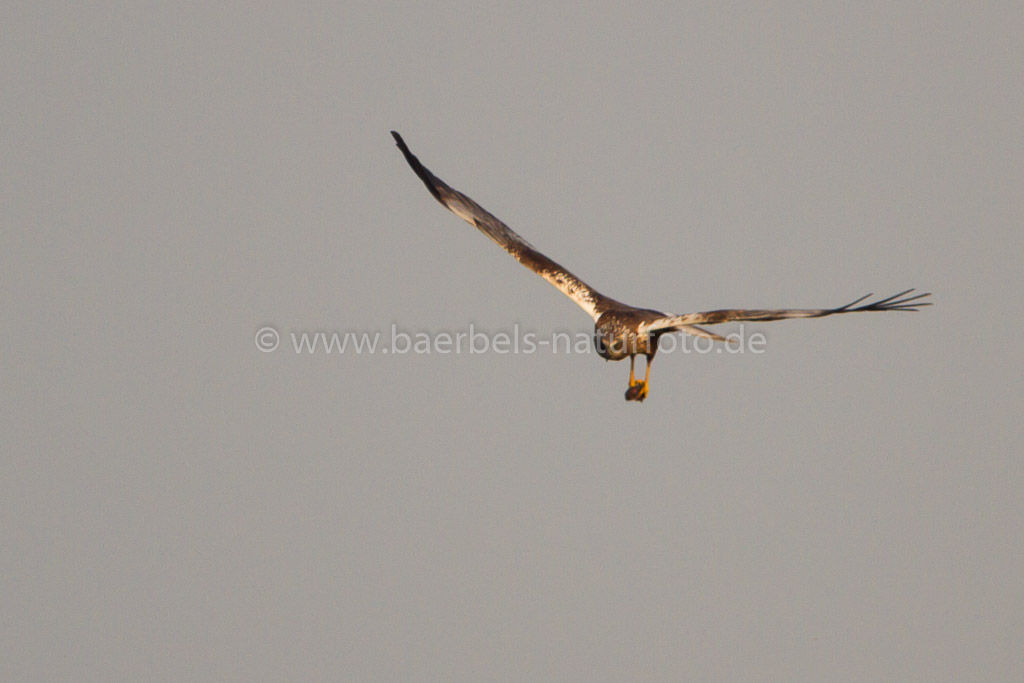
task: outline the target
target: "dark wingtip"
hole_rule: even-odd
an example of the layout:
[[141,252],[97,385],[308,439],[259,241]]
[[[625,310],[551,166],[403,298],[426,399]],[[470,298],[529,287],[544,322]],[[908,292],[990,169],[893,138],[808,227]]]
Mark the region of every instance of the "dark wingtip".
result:
[[391,133],[398,147],[410,166],[422,181],[433,196],[439,201],[444,203],[440,193],[435,183],[432,174],[423,166],[415,155],[411,152],[401,136],[396,131],[392,130]]
[[868,297],[863,297],[859,300],[837,310],[837,312],[880,311],[899,311],[916,312],[919,307],[932,305],[932,302],[922,301],[932,293],[920,293],[911,295],[915,290],[909,289],[862,306],[852,307]]
[[392,130],[391,133],[395,141],[397,146],[408,160],[411,157],[415,159],[401,135],[396,131]]

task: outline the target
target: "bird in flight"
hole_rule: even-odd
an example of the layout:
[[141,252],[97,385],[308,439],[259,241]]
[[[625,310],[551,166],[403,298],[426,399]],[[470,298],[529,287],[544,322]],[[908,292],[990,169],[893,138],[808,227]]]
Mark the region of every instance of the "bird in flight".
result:
[[[658,348],[659,338],[664,334],[676,331],[721,342],[727,339],[699,326],[731,322],[761,322],[797,318],[817,318],[836,314],[873,311],[917,311],[919,307],[932,305],[924,300],[930,293],[913,294],[913,288],[870,303],[863,303],[873,295],[869,294],[843,306],[825,309],[726,309],[677,315],[627,305],[601,294],[560,265],[535,249],[524,239],[466,195],[452,188],[426,168],[410,150],[400,135],[392,130],[392,135],[406,160],[434,198],[455,214],[477,228],[521,263],[558,288],[591,316],[595,324],[594,340],[598,354],[607,360],[630,359],[630,379],[625,395],[627,401],[642,401],[647,397],[651,364]],[[635,377],[635,358],[642,354],[646,359],[645,378],[641,380]]]

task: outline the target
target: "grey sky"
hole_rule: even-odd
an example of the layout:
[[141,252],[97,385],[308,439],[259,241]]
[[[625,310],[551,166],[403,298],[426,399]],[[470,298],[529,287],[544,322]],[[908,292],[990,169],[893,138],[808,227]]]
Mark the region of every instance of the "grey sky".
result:
[[[0,678],[13,681],[494,680],[1007,681],[1024,679],[1024,449],[1021,324],[1024,199],[1024,16],[1016,3],[855,3],[517,4],[441,3],[199,3],[14,3],[0,9],[0,202],[0,387]],[[936,305],[917,314],[870,314],[746,327],[768,338],[764,354],[659,354],[644,405],[624,402],[628,366],[585,354],[295,354],[291,332],[489,331],[588,332],[592,322],[574,304],[431,199],[395,148],[388,131],[398,129],[426,165],[606,295],[674,313],[723,307],[820,307],[913,287],[933,291]],[[282,335],[276,352],[260,353],[253,338],[266,325]]]

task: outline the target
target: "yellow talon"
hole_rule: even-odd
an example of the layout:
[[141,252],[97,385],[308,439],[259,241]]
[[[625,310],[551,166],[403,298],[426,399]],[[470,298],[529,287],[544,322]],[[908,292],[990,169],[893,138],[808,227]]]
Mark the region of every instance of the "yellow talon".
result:
[[625,395],[626,401],[642,401],[647,397],[648,391],[648,387],[647,383],[641,380],[635,380],[626,391]]
[[626,401],[637,401],[641,402],[648,396],[648,386],[650,371],[650,359],[648,361],[644,380],[635,379],[634,370],[635,356],[631,356],[630,383],[625,395]]

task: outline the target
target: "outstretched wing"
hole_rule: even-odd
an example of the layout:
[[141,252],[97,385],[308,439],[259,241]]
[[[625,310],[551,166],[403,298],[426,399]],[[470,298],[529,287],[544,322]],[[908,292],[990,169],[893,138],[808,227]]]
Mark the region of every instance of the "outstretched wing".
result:
[[609,300],[557,263],[542,254],[514,231],[467,196],[449,186],[427,169],[409,149],[400,135],[392,130],[395,141],[409,164],[433,196],[448,209],[477,228],[521,263],[547,280],[574,301],[596,321],[599,316],[598,306],[601,302]]
[[713,324],[737,321],[744,322],[761,322],[797,318],[815,318],[844,313],[874,311],[917,311],[919,307],[931,305],[930,301],[921,301],[931,293],[925,293],[907,296],[915,290],[911,289],[871,303],[857,306],[873,295],[866,295],[844,306],[828,309],[785,309],[767,310],[745,309],[727,309],[681,315],[669,316],[646,323],[641,328],[641,333],[672,329],[682,329],[688,326]]

